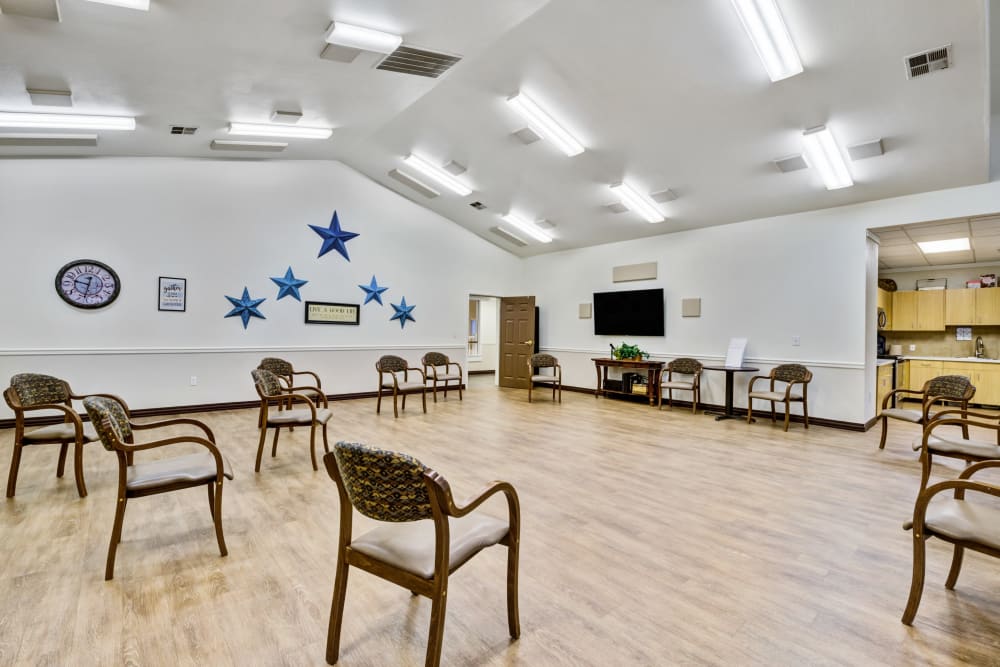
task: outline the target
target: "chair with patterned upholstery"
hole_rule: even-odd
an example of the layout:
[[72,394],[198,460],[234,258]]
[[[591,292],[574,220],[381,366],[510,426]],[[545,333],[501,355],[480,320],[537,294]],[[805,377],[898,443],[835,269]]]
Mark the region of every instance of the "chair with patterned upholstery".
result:
[[[229,460],[220,453],[211,429],[202,422],[187,417],[143,424],[132,423],[122,403],[113,397],[91,396],[84,399],[84,406],[105,448],[117,454],[119,466],[117,500],[113,527],[106,564],[105,580],[113,579],[116,553],[121,537],[125,509],[129,499],[200,486],[207,486],[209,503],[219,549],[223,557],[228,554],[224,539],[221,517],[223,478],[234,479]],[[208,451],[130,464],[134,453],[181,443],[195,444]],[[170,436],[157,440],[135,444],[133,432],[151,430],[189,424],[203,431],[198,435]]]
[[[783,402],[785,406],[784,432],[788,430],[791,404],[795,402],[801,402],[802,406],[804,426],[808,430],[809,423],[808,419],[807,396],[808,384],[812,378],[812,373],[804,366],[797,364],[784,364],[774,367],[767,376],[755,376],[749,381],[748,394],[747,423],[752,422],[752,399],[757,399],[770,401],[772,423],[776,422],[775,402]],[[760,390],[754,391],[755,381],[762,380],[769,380],[769,387],[767,391]],[[801,394],[793,393],[796,385],[801,385]],[[779,382],[785,385],[783,390],[775,384]]]
[[[698,404],[700,400],[700,377],[703,366],[700,362],[692,358],[677,358],[667,364],[667,378],[661,382],[658,394],[658,409],[662,409],[662,401],[664,390],[668,392],[668,405],[672,410],[672,391],[677,390],[688,391],[692,392],[692,412],[696,414]],[[674,374],[689,376],[689,379],[674,378]]]
[[[449,384],[454,383],[457,387],[460,399],[462,401],[462,386],[464,377],[461,365],[455,362],[451,362],[448,356],[437,352],[429,352],[423,356],[421,360],[424,374],[428,382],[432,382],[433,401],[437,403],[436,394],[438,383],[442,383],[445,398],[449,388]],[[453,372],[452,368],[458,369]]]
[[[913,565],[910,594],[901,621],[910,626],[916,614],[923,592],[926,557],[926,539],[934,537],[954,545],[953,557],[945,585],[946,589],[953,590],[957,582],[966,548],[1000,559],[1000,508],[994,498],[1000,497],[1000,485],[970,479],[973,475],[984,469],[1000,467],[1000,460],[985,460],[965,468],[957,478],[935,484],[920,491],[916,501],[912,520],[903,524],[904,530],[912,530],[913,542]],[[939,494],[953,490],[954,497],[934,498]],[[975,502],[966,499],[966,492],[972,492]],[[993,500],[982,496],[994,496]]]
[[[919,452],[922,466],[921,491],[926,488],[930,475],[933,456],[962,459],[968,464],[988,460],[1000,459],[1000,416],[959,409],[949,409],[936,412],[928,419],[921,437],[914,440],[913,449]],[[967,437],[956,437],[950,432],[935,432],[940,426],[960,426],[967,434],[970,425],[994,432],[994,437],[989,440],[975,439]]]
[[[258,368],[270,371],[279,378],[285,389],[297,392],[305,395],[316,402],[325,402],[326,397],[322,390],[321,380],[317,374],[311,371],[296,371],[291,363],[280,358],[268,357],[261,360]],[[312,383],[307,379],[307,384],[300,386],[296,386],[295,375],[311,377]]]
[[[23,448],[31,445],[60,444],[56,477],[63,478],[69,445],[74,444],[74,468],[76,487],[80,497],[87,496],[82,463],[83,445],[97,440],[98,436],[92,425],[83,423],[78,413],[73,409],[72,402],[86,397],[74,393],[67,382],[58,378],[41,374],[26,373],[14,375],[11,379],[10,386],[4,392],[5,401],[14,413],[15,421],[13,452],[5,497],[11,498],[15,496],[17,478]],[[25,413],[31,411],[60,412],[64,422],[41,427],[30,431],[25,431]],[[100,396],[111,396],[107,394],[94,394]]]
[[[434,666],[440,664],[449,575],[485,548],[498,544],[507,546],[507,614],[509,635],[516,640],[520,633],[517,590],[520,512],[517,492],[508,482],[494,481],[473,498],[460,505],[455,502],[448,481],[409,455],[367,447],[360,443],[338,442],[324,460],[328,473],[337,485],[340,501],[340,525],[335,583],[329,623],[326,657],[328,664],[335,664],[339,657],[340,637],[349,567],[354,566],[431,599],[430,629],[425,665]],[[507,502],[507,517],[500,520],[474,510],[495,494],[504,494]],[[352,536],[353,509],[370,518],[383,523],[356,538]],[[395,662],[387,656],[385,662]]]
[[[556,357],[545,353],[535,353],[528,360],[529,373],[528,392],[529,404],[532,400],[532,389],[535,384],[551,385],[552,389],[552,398],[555,402],[558,389],[558,402],[561,402],[561,367]],[[551,373],[546,373],[542,371],[549,368],[553,369]]]
[[[383,396],[391,393],[393,400],[394,416],[398,418],[399,410],[397,399],[402,395],[402,409],[405,410],[406,395],[420,393],[422,400],[423,412],[426,413],[426,376],[420,368],[409,367],[407,361],[400,357],[392,355],[384,355],[374,364],[379,376],[378,381],[377,414],[380,414],[381,401]],[[420,380],[411,380],[409,375],[411,371],[420,376]]]
[[[890,392],[883,400],[881,416],[882,430],[879,448],[883,449],[886,443],[888,418],[891,418],[923,426],[927,424],[932,415],[930,408],[936,404],[942,404],[946,401],[957,402],[963,415],[967,412],[969,401],[975,396],[976,388],[967,377],[960,375],[946,375],[933,378],[925,383],[921,390],[897,389]],[[920,410],[897,407],[892,409],[888,407],[893,398],[907,396],[919,397],[921,404]],[[969,433],[967,426],[962,426],[963,438],[968,439]]]
[[[327,403],[325,395],[320,392],[316,401],[303,393],[297,392],[295,387],[285,387],[276,374],[262,368],[250,371],[261,402],[258,419],[260,434],[254,472],[259,472],[268,428],[274,428],[272,447],[272,457],[276,456],[277,444],[281,428],[291,428],[295,426],[310,426],[310,451],[313,469],[318,470],[316,454],[316,429],[321,425],[324,450],[328,452],[327,424],[332,415]],[[305,407],[290,409],[293,403],[304,403]],[[271,407],[278,407],[276,411]]]

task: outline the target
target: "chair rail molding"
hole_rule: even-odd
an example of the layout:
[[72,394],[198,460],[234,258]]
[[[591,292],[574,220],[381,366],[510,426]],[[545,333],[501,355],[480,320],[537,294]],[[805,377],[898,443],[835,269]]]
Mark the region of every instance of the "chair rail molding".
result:
[[[813,360],[778,358],[762,357],[748,357],[744,360],[744,364],[778,365],[786,363],[795,363],[810,366],[828,368],[856,370],[865,370],[865,362],[856,362],[825,360]],[[692,357],[699,360],[722,361],[726,358],[724,354],[699,354],[686,351],[682,352],[650,353],[650,359],[667,361],[681,357]],[[584,348],[564,348],[541,346],[540,350],[552,353],[584,354],[588,355],[605,356],[609,353],[607,348],[598,349]]]
[[357,345],[291,346],[199,347],[132,347],[96,348],[0,348],[0,357],[9,356],[61,356],[84,355],[137,355],[160,354],[214,354],[267,353],[322,352],[336,352],[443,349],[464,350],[464,345],[455,343],[441,344],[427,343],[429,344]]

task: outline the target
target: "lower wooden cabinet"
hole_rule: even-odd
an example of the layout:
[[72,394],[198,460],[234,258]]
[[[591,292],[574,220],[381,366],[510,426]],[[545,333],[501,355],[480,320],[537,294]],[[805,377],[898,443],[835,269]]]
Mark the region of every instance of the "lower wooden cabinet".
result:
[[[976,388],[976,393],[971,402],[975,404],[992,405],[1000,405],[1000,364],[977,362],[930,362],[914,360],[910,362],[916,368],[915,364],[938,364],[940,368],[939,375],[961,375],[969,378],[972,383]],[[911,388],[915,386],[915,381],[911,381]],[[928,365],[928,369],[933,367]]]
[[910,367],[908,388],[912,390],[918,391],[922,390],[926,382],[933,378],[943,374],[941,361],[921,360],[909,360]]
[[887,364],[877,367],[876,398],[876,416],[880,415],[882,411],[882,407],[885,396],[892,390],[892,364]]

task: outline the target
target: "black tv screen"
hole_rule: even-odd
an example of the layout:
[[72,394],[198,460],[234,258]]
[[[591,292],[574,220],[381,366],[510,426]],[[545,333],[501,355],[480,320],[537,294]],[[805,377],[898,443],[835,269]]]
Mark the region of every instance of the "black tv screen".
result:
[[594,335],[664,336],[664,289],[655,289],[593,293],[594,313]]

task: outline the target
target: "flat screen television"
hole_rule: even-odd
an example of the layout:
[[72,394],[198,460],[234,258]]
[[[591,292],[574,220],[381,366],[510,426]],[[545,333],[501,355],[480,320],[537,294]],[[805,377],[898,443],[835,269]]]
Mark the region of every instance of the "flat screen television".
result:
[[664,289],[656,289],[593,293],[594,315],[594,335],[664,336]]

